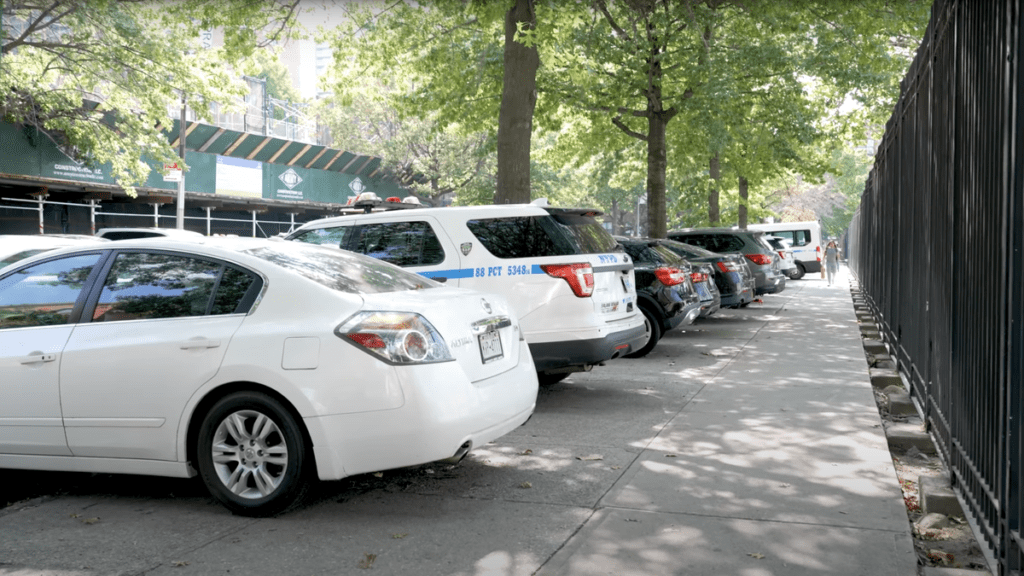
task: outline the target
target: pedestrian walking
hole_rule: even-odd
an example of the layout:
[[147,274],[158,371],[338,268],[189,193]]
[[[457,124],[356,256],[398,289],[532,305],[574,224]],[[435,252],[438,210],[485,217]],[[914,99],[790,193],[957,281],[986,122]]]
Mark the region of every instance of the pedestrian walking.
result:
[[828,278],[828,285],[832,285],[835,280],[835,276],[838,270],[838,261],[839,251],[835,241],[830,241],[826,247],[824,253],[825,267]]

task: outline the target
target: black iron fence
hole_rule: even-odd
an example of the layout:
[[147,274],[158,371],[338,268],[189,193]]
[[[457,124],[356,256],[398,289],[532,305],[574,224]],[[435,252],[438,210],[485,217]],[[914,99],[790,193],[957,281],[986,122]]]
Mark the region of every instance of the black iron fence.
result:
[[889,121],[858,211],[848,232],[850,266],[921,409],[926,423],[950,469],[952,486],[962,495],[996,557],[1000,574],[1019,574],[1024,564],[1024,542],[1021,537],[1023,465],[1021,437],[1024,421],[1021,402],[1024,347],[1024,121],[1021,32],[1023,0],[935,0],[930,25],[912,67],[901,85],[902,95]]

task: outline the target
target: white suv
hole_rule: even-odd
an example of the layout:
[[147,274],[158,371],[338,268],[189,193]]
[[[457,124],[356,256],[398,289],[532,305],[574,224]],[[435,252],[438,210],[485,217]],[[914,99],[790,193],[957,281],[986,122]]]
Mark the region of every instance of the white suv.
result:
[[509,300],[519,319],[542,383],[555,383],[572,372],[589,370],[593,365],[628,354],[645,344],[644,318],[637,308],[632,261],[593,217],[601,213],[587,209],[565,209],[527,205],[498,205],[492,206],[411,209],[348,215],[311,221],[288,235],[286,239],[333,246],[372,256],[448,284],[499,294]]

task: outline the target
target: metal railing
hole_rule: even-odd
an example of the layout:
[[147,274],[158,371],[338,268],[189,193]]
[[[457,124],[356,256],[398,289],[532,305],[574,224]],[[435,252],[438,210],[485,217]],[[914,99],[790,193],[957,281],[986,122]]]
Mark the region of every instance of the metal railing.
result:
[[1024,123],[1021,31],[1023,0],[990,1],[936,0],[927,32],[915,60],[901,86],[901,97],[887,126],[857,212],[848,232],[850,265],[922,413],[924,420],[951,472],[951,483],[963,498],[995,556],[1000,574],[1019,574],[1024,564],[1024,542],[1021,537],[1024,415],[1021,403],[1024,343]]
[[[86,203],[49,201],[42,197],[34,199],[0,197],[0,233],[25,234],[29,233],[50,234],[68,233],[93,235],[97,229],[108,227],[156,227],[173,228],[176,215],[155,203],[147,212],[141,204],[112,204],[126,211],[101,211],[101,202],[95,201]],[[271,237],[280,233],[293,231],[305,221],[296,221],[294,213],[277,215],[289,220],[260,217],[257,211],[242,212],[236,211],[228,213],[249,216],[244,218],[213,216],[213,208],[189,208],[185,216],[186,228],[206,235],[219,234],[230,234],[255,237]],[[3,215],[7,210],[12,214]]]

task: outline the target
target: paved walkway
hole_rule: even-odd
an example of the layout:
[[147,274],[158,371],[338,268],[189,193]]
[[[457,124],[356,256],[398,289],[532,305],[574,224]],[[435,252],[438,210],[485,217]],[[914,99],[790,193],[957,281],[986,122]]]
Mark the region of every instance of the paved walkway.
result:
[[[537,572],[542,575],[799,575],[803,574],[916,575],[916,558],[905,508],[872,391],[851,296],[846,268],[833,287],[816,278],[790,283],[784,294],[766,300],[766,305],[780,305],[742,349],[718,370],[655,438],[617,484],[602,499],[593,518]],[[699,338],[728,336],[710,331]]]

